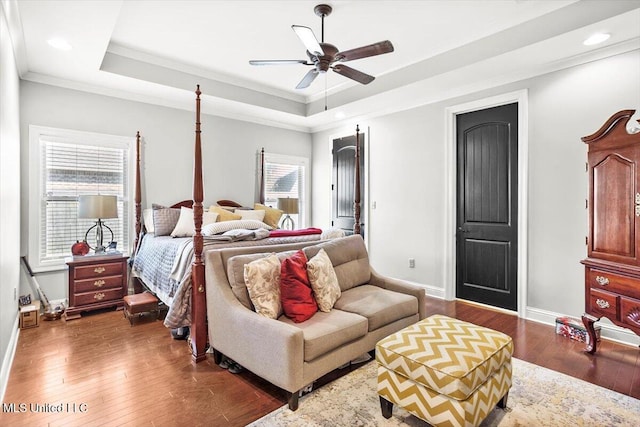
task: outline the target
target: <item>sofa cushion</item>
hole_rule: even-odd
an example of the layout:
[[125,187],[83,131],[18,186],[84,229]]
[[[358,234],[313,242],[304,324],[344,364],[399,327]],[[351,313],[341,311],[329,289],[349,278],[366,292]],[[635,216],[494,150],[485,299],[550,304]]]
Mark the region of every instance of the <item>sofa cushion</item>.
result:
[[306,268],[307,259],[303,251],[299,250],[294,254],[282,260],[281,267],[280,290],[283,313],[297,323],[305,321],[312,317],[318,310],[317,304],[312,294],[312,290],[309,281]]
[[324,250],[321,249],[316,255],[307,262],[307,270],[309,281],[313,290],[314,296],[320,311],[329,312],[333,307],[335,303],[341,295],[341,291],[339,283],[332,265],[331,261]]
[[364,336],[367,332],[367,319],[361,316],[356,314],[334,309],[329,312],[318,312],[307,321],[300,323],[295,323],[290,319],[285,316],[281,316],[278,320],[295,326],[303,331],[304,343],[304,360],[308,362],[348,343]]
[[[260,252],[233,256],[227,260],[227,275],[232,292],[241,303],[248,309],[255,311],[247,290],[244,277],[244,266],[253,261],[271,255],[271,253],[266,253]],[[281,262],[285,258],[295,253],[295,251],[288,251],[277,253],[278,258]]]
[[305,254],[309,260],[318,253],[320,249],[324,249],[332,263],[341,289],[343,291],[359,285],[365,284],[370,281],[370,270],[368,254],[362,238],[358,234],[346,237],[337,239],[304,248]]
[[274,253],[266,257],[256,260],[249,263],[244,266],[244,278],[249,295],[257,313],[268,318],[276,319],[283,313],[280,296],[280,284],[281,262]]
[[418,312],[418,300],[413,296],[388,290],[376,286],[368,285],[361,285],[343,292],[341,297],[336,303],[334,308],[353,313],[358,314],[368,319],[368,330],[372,331],[401,319],[414,315]]

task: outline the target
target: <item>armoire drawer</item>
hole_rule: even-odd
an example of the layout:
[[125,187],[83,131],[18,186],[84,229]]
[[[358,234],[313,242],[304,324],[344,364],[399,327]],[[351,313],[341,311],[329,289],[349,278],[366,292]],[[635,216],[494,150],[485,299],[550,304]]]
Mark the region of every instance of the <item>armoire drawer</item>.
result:
[[596,289],[590,289],[590,307],[592,312],[597,313],[610,319],[618,319],[618,301],[620,297],[618,295]]
[[640,328],[640,300],[629,298],[621,297],[620,302],[620,312],[621,320],[623,324],[628,325],[635,328]]
[[606,272],[591,268],[587,268],[587,283],[591,288],[609,291],[609,292],[616,293],[633,298],[640,299],[640,289],[638,286],[638,279],[613,273]]

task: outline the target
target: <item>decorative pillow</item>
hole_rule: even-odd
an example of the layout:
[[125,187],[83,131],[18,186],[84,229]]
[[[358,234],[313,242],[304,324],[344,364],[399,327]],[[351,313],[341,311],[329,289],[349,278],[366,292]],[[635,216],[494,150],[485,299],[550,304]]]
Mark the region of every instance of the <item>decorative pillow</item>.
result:
[[277,209],[261,204],[257,203],[253,206],[255,210],[265,210],[265,216],[263,220],[264,222],[274,228],[278,228],[278,226],[280,219],[284,213],[282,210]]
[[312,290],[309,281],[306,268],[307,259],[305,254],[302,250],[298,250],[295,254],[283,260],[281,266],[281,276],[280,281],[281,301],[284,314],[296,323],[299,323],[309,319],[317,312],[318,306],[312,294]]
[[222,221],[239,220],[243,218],[233,212],[232,212],[227,209],[220,207],[216,206],[212,206],[209,208],[209,212],[213,212],[218,214],[218,221]]
[[[195,233],[194,218],[193,209],[184,207],[181,207],[179,219],[175,227],[171,233],[171,237],[192,237]],[[216,222],[218,215],[218,213],[203,211],[202,226]]]
[[244,266],[244,280],[251,300],[257,313],[263,316],[273,319],[277,319],[282,313],[282,307],[280,299],[280,274],[281,264],[278,258],[274,253],[266,257],[256,260],[249,263]]
[[156,204],[152,204],[153,214],[154,234],[157,236],[169,235],[175,227],[178,221],[180,214],[180,209],[174,208],[169,208]]
[[253,220],[231,220],[227,221],[213,223],[203,226],[201,231],[204,236],[206,236],[223,233],[231,230],[238,229],[255,230],[261,228],[269,230],[273,228],[261,221]]
[[154,233],[153,213],[153,209],[148,208],[143,210],[143,224],[145,228],[147,233],[152,234]]
[[240,215],[243,220],[247,219],[252,220],[256,220],[264,222],[266,211],[262,210],[250,210],[236,209],[234,212],[235,214]]
[[308,276],[319,310],[325,312],[329,312],[341,295],[341,291],[336,274],[331,261],[324,249],[320,249],[318,253],[307,262],[307,270]]

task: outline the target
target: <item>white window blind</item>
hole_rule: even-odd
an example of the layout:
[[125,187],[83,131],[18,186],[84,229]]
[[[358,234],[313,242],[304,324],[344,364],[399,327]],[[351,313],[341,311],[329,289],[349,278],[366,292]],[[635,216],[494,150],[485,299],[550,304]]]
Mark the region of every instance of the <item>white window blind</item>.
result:
[[[30,259],[36,255],[37,262],[30,261],[37,266],[60,265],[64,258],[71,255],[71,246],[78,240],[83,240],[88,229],[95,224],[95,219],[78,219],[78,196],[83,195],[101,194],[117,196],[118,218],[102,220],[106,225],[112,229],[119,252],[128,253],[130,224],[130,147],[128,143],[122,144],[122,137],[111,137],[107,135],[85,134],[72,131],[65,135],[65,131],[40,132],[36,129],[39,151],[37,166],[39,178],[38,183],[36,212],[30,213],[37,218],[37,240],[30,239],[30,244],[37,245],[37,255],[30,246]],[[94,230],[86,237],[90,246],[96,246]],[[105,229],[105,245],[111,240],[111,233]]]
[[285,198],[290,197],[299,199],[299,213],[291,216],[295,223],[297,228],[306,228],[307,216],[308,170],[308,159],[302,157],[283,155],[265,153],[264,176],[265,200],[265,204],[276,208],[278,204],[278,198]]

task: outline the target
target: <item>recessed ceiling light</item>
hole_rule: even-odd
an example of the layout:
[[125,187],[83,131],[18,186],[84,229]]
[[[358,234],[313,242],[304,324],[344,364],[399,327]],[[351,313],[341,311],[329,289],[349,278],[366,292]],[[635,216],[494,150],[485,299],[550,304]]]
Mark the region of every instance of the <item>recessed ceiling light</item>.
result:
[[53,47],[60,50],[64,50],[67,51],[72,49],[72,47],[66,40],[59,38],[48,39],[47,42],[48,44]]
[[343,119],[347,116],[346,115],[343,111],[339,111],[335,113],[335,118],[341,120],[339,119]]
[[592,35],[583,42],[583,44],[588,46],[598,44],[603,42],[610,38],[610,34],[606,33],[597,33]]

